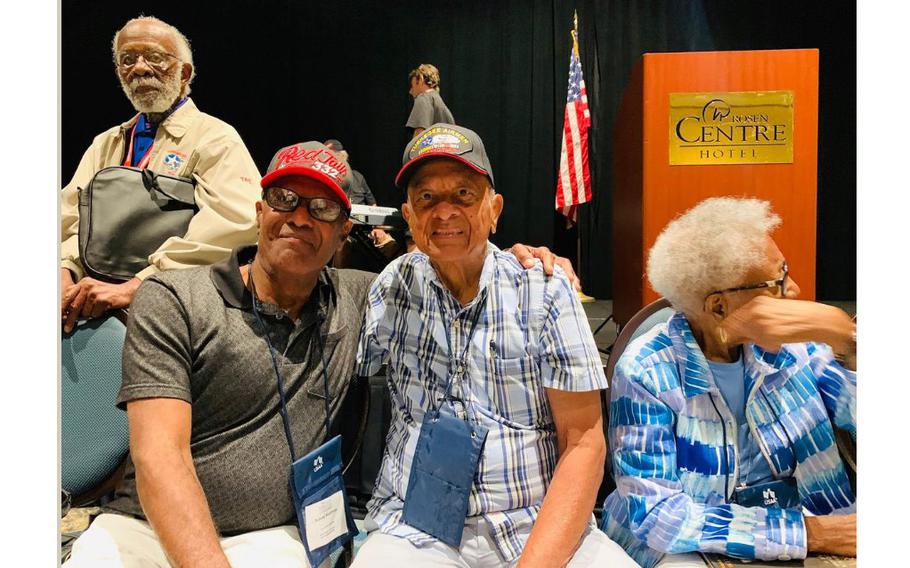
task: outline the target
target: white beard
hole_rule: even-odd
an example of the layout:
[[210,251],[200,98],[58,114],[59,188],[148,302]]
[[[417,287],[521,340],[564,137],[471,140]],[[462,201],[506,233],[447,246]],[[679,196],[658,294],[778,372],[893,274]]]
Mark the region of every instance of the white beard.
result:
[[[163,81],[153,76],[137,77],[128,84],[121,79],[121,85],[124,92],[137,111],[143,113],[162,113],[167,111],[176,101],[181,92],[181,82],[179,73],[173,73],[164,77]],[[140,94],[133,91],[140,86],[155,86],[158,90]]]

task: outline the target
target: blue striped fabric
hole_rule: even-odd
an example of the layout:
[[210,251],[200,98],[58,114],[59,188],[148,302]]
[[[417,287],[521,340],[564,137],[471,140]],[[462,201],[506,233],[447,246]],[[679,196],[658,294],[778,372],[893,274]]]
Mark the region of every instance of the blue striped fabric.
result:
[[[801,511],[741,506],[727,503],[725,497],[739,482],[740,475],[733,414],[723,400],[684,315],[679,313],[632,342],[618,361],[612,386],[609,434],[617,489],[606,498],[603,530],[645,568],[653,567],[666,553],[711,552],[743,559],[780,560],[806,557],[805,527]],[[766,352],[754,345],[744,346],[747,402],[746,416],[754,424],[752,434],[766,453],[775,477],[796,477],[802,505],[814,515],[855,513],[855,499],[835,442],[832,423],[855,436],[856,374],[841,367],[826,344],[786,344],[779,353]],[[722,423],[726,422],[727,442],[725,446]]]
[[[477,330],[470,342],[467,381],[453,388],[453,395],[470,402],[472,417],[490,429],[470,494],[468,516],[482,515],[489,523],[500,554],[512,561],[520,555],[536,518],[558,459],[557,438],[545,388],[569,391],[603,390],[607,385],[591,330],[575,291],[559,268],[553,278],[545,276],[540,265],[527,271],[510,255],[489,244],[476,299],[462,307],[440,282],[426,255],[416,252],[401,257],[388,265],[371,287],[358,355],[358,374],[372,376],[387,358],[393,414],[385,455],[369,507],[368,520],[375,522],[383,533],[404,537],[419,547],[435,539],[401,522],[411,463],[421,424],[430,402],[442,396],[450,359],[444,326],[449,326],[455,353],[464,349],[476,309],[482,310]],[[440,291],[444,300],[440,310]]]

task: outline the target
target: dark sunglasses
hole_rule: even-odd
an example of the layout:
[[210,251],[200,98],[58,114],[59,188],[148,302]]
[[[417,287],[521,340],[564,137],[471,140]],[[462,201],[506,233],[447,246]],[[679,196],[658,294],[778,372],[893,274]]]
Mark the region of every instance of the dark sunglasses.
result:
[[347,212],[339,202],[324,197],[303,197],[291,190],[273,186],[264,190],[263,197],[270,207],[277,211],[287,213],[295,211],[304,202],[311,217],[324,222],[334,222],[343,214],[347,217]]
[[714,291],[706,295],[706,299],[712,295],[716,294],[733,292],[756,289],[779,287],[781,297],[786,296],[786,285],[788,278],[788,266],[785,260],[782,266],[783,274],[780,278],[749,285],[730,288]]

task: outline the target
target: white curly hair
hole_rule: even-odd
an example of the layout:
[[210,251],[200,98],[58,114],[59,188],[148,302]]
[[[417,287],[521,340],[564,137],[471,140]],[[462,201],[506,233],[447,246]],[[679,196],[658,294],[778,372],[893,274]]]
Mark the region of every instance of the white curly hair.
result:
[[112,42],[112,52],[115,64],[117,63],[117,47],[119,35],[129,24],[140,21],[154,22],[163,26],[168,29],[174,35],[177,51],[176,57],[182,62],[190,64],[192,68],[191,75],[187,84],[186,91],[186,95],[190,94],[191,90],[190,86],[196,75],[196,68],[193,59],[192,49],[188,38],[174,26],[154,16],[149,16],[141,15],[128,21],[115,33]]
[[659,235],[649,253],[647,265],[647,275],[653,290],[669,300],[675,309],[689,313],[696,313],[702,310],[705,297],[713,291],[743,285],[743,279],[750,270],[766,262],[766,238],[781,222],[780,216],[772,212],[770,202],[752,198],[720,197],[704,200],[669,223]]

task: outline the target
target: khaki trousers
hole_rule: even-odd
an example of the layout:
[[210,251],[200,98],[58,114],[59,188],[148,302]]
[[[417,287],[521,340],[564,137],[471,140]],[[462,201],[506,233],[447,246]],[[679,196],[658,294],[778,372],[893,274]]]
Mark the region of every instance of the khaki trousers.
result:
[[[500,557],[486,523],[479,517],[467,518],[460,548],[456,549],[439,541],[419,548],[412,544],[406,539],[373,531],[357,553],[352,568],[390,567],[395,568],[494,568],[515,566],[517,562],[507,563]],[[598,529],[589,529],[583,535],[579,546],[567,568],[597,567],[614,568],[639,568],[623,549]]]
[[[155,532],[147,522],[127,516],[112,514],[101,514],[73,544],[71,558],[63,566],[67,568],[161,567],[166,568],[170,566]],[[221,539],[221,545],[233,568],[258,568],[262,567],[279,568],[308,568],[309,564],[296,526],[280,526]]]

